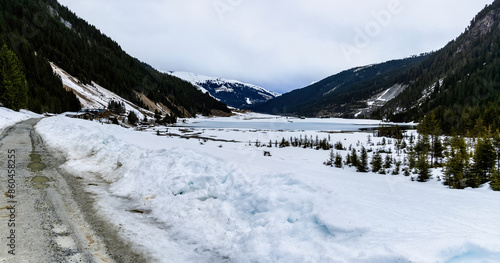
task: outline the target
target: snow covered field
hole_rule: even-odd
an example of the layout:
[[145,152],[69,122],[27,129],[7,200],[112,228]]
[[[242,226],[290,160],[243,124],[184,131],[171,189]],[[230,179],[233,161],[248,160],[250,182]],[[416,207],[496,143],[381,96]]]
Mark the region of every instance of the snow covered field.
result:
[[[60,117],[45,118],[36,127],[48,145],[68,154],[68,160],[63,168],[91,182],[105,181],[110,184],[91,183],[86,190],[97,194],[99,210],[123,230],[121,234],[135,243],[137,248],[157,262],[497,262],[500,257],[500,193],[486,189],[449,190],[436,180],[425,183],[417,183],[402,175],[357,174],[354,168],[337,169],[322,165],[329,157],[329,151],[297,148],[258,148],[249,144],[258,141],[263,143],[293,136],[317,136],[321,139],[329,137],[332,142],[340,141],[345,145],[365,143],[370,133],[327,133],[315,131],[263,131],[248,129],[218,129],[162,128],[158,137],[156,131],[138,132],[114,126]],[[269,151],[272,156],[266,158],[262,151]],[[371,138],[376,143],[382,138]]]

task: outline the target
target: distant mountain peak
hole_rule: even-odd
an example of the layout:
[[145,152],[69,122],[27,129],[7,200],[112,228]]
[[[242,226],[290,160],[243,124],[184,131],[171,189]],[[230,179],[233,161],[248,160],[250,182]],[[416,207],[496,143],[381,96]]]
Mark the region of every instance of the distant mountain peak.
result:
[[166,73],[189,82],[194,85],[200,90],[205,93],[209,93],[213,97],[226,104],[231,107],[243,109],[266,102],[271,99],[278,97],[280,94],[263,88],[256,85],[250,84],[235,80],[230,80],[218,77],[211,77],[188,72],[174,71],[168,71]]

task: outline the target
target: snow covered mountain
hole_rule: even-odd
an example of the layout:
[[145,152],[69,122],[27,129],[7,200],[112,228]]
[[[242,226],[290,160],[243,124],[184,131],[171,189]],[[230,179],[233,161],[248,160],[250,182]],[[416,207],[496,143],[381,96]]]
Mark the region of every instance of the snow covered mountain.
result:
[[413,76],[407,77],[408,73],[428,57],[426,53],[419,56],[417,56],[349,69],[316,82],[306,87],[289,92],[277,98],[251,108],[254,112],[289,115],[316,117],[324,116],[348,118],[359,117],[369,117],[374,110],[382,106],[401,92],[407,87],[410,82],[414,80]]
[[228,80],[216,77],[210,77],[187,72],[181,72],[171,71],[166,73],[182,79],[191,83],[203,92],[208,93],[213,97],[217,99],[231,107],[243,109],[246,109],[253,105],[263,103],[281,95],[278,93],[269,91],[261,87],[233,80]]

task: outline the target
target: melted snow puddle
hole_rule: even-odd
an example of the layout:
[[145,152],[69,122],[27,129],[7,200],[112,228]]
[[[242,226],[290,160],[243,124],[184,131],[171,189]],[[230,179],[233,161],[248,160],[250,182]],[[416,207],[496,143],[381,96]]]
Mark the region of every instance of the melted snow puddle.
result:
[[[43,163],[41,161],[41,154],[37,152],[34,151],[29,155],[31,159],[31,163],[29,163],[27,167],[33,172],[40,172],[46,168],[47,166]],[[45,189],[49,187],[48,183],[49,179],[44,176],[38,175],[31,178],[31,182],[33,183],[33,187],[37,188],[38,189]]]
[[31,162],[32,163],[29,163],[27,167],[33,172],[38,172],[44,170],[47,166],[43,163],[41,161],[41,156],[40,154],[36,152],[32,152],[32,154],[30,154]]

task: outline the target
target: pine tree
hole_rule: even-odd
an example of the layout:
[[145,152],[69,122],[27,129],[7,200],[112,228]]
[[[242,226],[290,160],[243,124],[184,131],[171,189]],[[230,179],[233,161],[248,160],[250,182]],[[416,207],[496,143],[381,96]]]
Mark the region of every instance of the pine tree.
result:
[[492,174],[491,178],[490,187],[495,191],[500,191],[500,173],[498,169],[495,169],[493,173]]
[[[436,143],[439,141],[439,134],[441,134],[440,125],[438,121],[436,120],[435,116],[433,113],[426,115],[422,122],[418,126],[418,132],[423,135],[423,139],[424,139],[423,143],[429,144],[423,146],[432,149],[431,156],[431,163],[434,163],[435,153],[441,151],[442,154],[442,149],[434,149],[434,147],[441,147],[440,143]],[[430,143],[428,143],[428,137],[426,136],[430,136]]]
[[341,154],[337,152],[335,156],[335,159],[334,164],[336,168],[342,168],[342,164],[343,160],[342,161],[342,156]]
[[485,135],[486,135],[487,131],[486,126],[485,128],[484,122],[482,118],[478,118],[476,121],[476,122],[472,131],[473,135],[477,138],[482,137]]
[[23,72],[22,65],[16,54],[5,46],[4,44],[0,50],[0,101],[5,105],[3,106],[16,110],[28,108],[28,86],[25,75]]
[[415,168],[416,166],[416,154],[414,150],[413,149],[409,152],[408,157],[408,162],[409,168],[410,170]]
[[364,146],[363,146],[361,150],[361,154],[359,162],[358,160],[357,171],[360,172],[364,173],[368,172],[369,168],[368,167],[368,157],[367,152]]
[[333,167],[335,162],[335,155],[333,150],[331,150],[329,155],[329,159],[325,162],[324,161],[324,165]]
[[443,157],[443,154],[444,148],[440,139],[437,137],[433,142],[433,148],[432,146],[434,161],[434,167],[437,167],[441,165],[441,161]]
[[390,155],[386,155],[385,161],[383,165],[383,168],[386,169],[390,169],[392,167],[393,161]]
[[136,124],[139,120],[137,116],[134,111],[130,111],[127,118],[128,118],[128,123],[133,125]]
[[451,188],[458,189],[462,189],[466,187],[466,181],[469,174],[469,158],[466,143],[464,139],[460,137],[456,136],[451,139],[450,146],[450,152],[447,161],[446,161],[444,170],[445,180],[444,184],[449,186]]
[[342,142],[339,141],[334,144],[334,148],[337,150],[344,150],[344,148]]
[[495,147],[497,162],[496,167],[497,171],[500,170],[500,131],[498,130],[494,133],[492,141],[494,147]]
[[382,158],[379,152],[377,152],[373,154],[371,163],[372,167],[372,172],[376,173],[379,172],[382,167]]
[[359,159],[355,148],[352,148],[351,156],[349,157],[351,157],[351,161],[350,162],[352,166],[357,167],[358,167],[358,165]]
[[156,123],[160,123],[161,121],[161,116],[160,112],[156,109],[155,111],[154,118]]
[[393,173],[391,174],[395,175],[399,175],[401,167],[401,163],[402,164],[400,160],[395,163],[396,167],[393,171]]
[[162,121],[163,124],[173,124],[177,123],[177,118],[175,114],[173,113],[169,114],[171,115],[165,115],[165,116]]
[[352,159],[350,153],[347,153],[346,159],[345,161],[345,165],[349,166],[350,167],[352,166],[352,162],[351,164]]
[[489,177],[493,170],[495,165],[496,159],[496,152],[491,140],[491,139],[480,138],[477,143],[475,148],[474,161],[474,168],[473,166],[474,175],[469,186],[474,187],[478,187],[483,184],[489,181]]
[[421,153],[417,161],[417,165],[416,167],[418,171],[418,181],[421,182],[425,182],[429,180],[430,178],[430,168],[428,160],[428,156],[427,152],[422,152],[424,153]]

